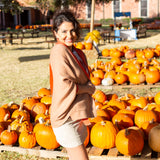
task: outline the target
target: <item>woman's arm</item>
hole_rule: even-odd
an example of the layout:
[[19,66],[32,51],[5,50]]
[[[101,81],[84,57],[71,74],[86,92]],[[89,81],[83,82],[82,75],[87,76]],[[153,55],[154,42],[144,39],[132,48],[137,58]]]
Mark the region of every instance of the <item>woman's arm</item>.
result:
[[95,90],[95,86],[89,81],[88,83],[83,85],[79,84],[77,84],[77,94],[83,94],[84,93],[93,94]]

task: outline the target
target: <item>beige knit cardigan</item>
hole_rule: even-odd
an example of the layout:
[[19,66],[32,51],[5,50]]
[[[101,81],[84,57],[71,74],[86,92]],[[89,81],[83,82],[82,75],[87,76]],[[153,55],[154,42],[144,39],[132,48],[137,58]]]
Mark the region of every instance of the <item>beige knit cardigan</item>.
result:
[[[53,93],[52,97],[51,114],[51,121],[52,127],[58,127],[62,125],[70,116],[72,120],[84,119],[89,117],[93,117],[96,115],[95,104],[93,99],[92,96],[87,93],[81,94],[77,94],[77,90],[79,85],[83,85],[87,83],[90,79],[89,80],[89,75],[86,71],[85,69],[74,55],[69,49],[68,47],[61,43],[57,43],[51,50],[50,59],[51,70],[53,75]],[[84,54],[81,50],[75,48],[79,55],[84,61],[87,66],[87,62],[86,58]]]

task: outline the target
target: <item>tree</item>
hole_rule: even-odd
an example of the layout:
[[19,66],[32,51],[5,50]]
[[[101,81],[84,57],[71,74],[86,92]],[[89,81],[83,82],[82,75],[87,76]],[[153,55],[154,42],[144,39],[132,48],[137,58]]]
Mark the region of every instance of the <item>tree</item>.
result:
[[11,12],[11,14],[16,14],[17,12],[21,12],[22,10],[22,8],[17,1],[18,0],[1,0],[1,1],[3,5],[2,11],[3,10],[5,12]]

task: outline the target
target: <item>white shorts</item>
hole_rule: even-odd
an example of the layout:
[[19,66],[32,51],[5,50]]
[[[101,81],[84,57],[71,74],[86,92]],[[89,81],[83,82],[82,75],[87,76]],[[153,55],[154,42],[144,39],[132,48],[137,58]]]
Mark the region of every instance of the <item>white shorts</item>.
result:
[[71,148],[76,147],[84,143],[85,140],[87,136],[87,129],[82,120],[77,120],[73,121],[70,119],[68,119],[63,125],[57,128],[53,128],[54,133],[56,137],[58,143],[62,146],[66,148]]

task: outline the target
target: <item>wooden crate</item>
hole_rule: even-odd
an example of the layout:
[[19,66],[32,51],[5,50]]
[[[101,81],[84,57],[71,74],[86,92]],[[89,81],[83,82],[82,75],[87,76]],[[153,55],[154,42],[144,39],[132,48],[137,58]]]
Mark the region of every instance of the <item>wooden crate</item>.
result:
[[[87,150],[89,157],[90,160],[160,160],[160,154],[151,150],[147,144],[145,144],[145,145],[142,152],[134,156],[125,156],[119,153],[117,149],[116,148],[108,149],[101,149],[90,145],[90,144],[87,146]],[[8,151],[16,152],[20,154],[25,154],[32,155],[45,158],[64,158],[66,157],[67,159],[68,156],[65,149],[64,148],[60,149],[51,150],[47,150],[39,146],[37,146],[31,149],[25,149],[18,146],[12,146],[2,145],[1,144],[0,149],[1,152]]]
[[112,86],[108,86],[100,85],[96,86],[96,89],[105,89],[112,90],[117,88],[121,89],[124,88],[128,88],[133,89],[131,88],[144,89],[159,88],[160,86],[160,82],[158,82],[154,84],[149,84],[145,83],[139,84],[135,85],[137,84],[125,83],[120,85],[115,83],[116,84],[110,85]]

